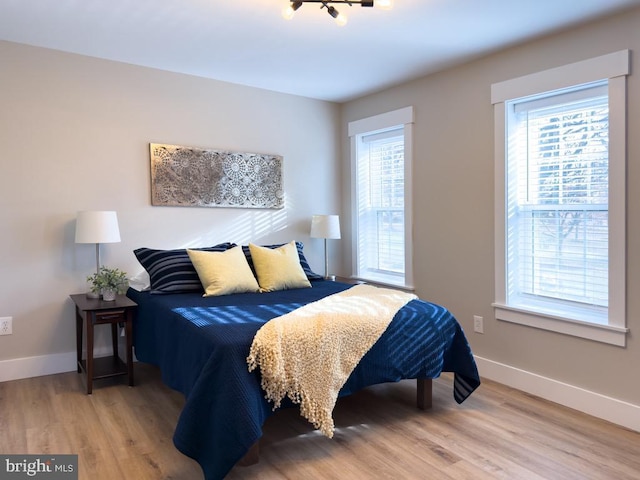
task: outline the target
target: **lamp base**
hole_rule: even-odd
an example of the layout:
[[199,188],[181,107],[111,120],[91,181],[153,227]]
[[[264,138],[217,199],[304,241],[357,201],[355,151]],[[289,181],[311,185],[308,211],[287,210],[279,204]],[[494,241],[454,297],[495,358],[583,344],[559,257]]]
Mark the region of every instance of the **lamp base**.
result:
[[336,276],[334,275],[326,275],[324,278],[325,280],[334,281],[336,280]]

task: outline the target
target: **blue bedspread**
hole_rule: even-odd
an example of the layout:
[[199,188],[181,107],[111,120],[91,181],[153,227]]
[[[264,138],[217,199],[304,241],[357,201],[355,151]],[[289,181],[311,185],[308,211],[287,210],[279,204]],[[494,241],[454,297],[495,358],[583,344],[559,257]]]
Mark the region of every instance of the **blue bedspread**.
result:
[[[201,464],[206,480],[222,479],[262,435],[262,425],[273,410],[261,391],[259,372],[248,373],[246,359],[255,333],[265,322],[306,304],[350,287],[341,283],[321,280],[312,282],[312,288],[308,288],[258,294],[242,294],[204,298],[199,294],[154,295],[129,289],[128,296],[140,305],[134,325],[134,348],[138,360],[159,366],[164,383],[184,394],[186,400],[176,428],[173,441],[178,450]],[[455,372],[454,397],[460,403],[477,388],[480,382],[476,366],[467,341],[456,319],[444,307],[414,299],[398,312],[385,332],[357,366],[341,391],[341,396],[350,394],[366,386],[409,378],[436,378],[443,371]]]

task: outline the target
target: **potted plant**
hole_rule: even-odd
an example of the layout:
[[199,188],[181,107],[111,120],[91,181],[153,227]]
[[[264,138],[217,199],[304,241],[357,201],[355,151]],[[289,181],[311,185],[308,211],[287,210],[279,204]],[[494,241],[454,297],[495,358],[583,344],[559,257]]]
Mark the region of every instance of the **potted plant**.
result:
[[112,269],[102,266],[97,273],[87,277],[87,281],[91,286],[91,291],[98,295],[102,294],[103,300],[108,301],[114,301],[117,293],[124,294],[128,286],[128,280],[125,272],[115,268]]

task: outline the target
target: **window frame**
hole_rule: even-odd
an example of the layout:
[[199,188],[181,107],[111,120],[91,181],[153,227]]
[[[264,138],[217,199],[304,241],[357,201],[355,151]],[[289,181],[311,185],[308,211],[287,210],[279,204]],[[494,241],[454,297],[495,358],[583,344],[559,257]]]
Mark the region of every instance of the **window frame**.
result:
[[[348,135],[350,139],[351,165],[351,189],[353,193],[351,197],[352,225],[352,277],[376,283],[413,290],[412,241],[412,178],[411,171],[413,155],[413,134],[414,110],[412,106],[403,108],[354,121],[348,122]],[[391,129],[396,127],[402,127],[404,139],[404,263],[404,274],[399,282],[393,280],[393,276],[389,275],[386,280],[378,277],[369,277],[360,272],[358,266],[358,241],[359,237],[358,224],[358,187],[357,183],[358,147],[358,137]]]
[[[626,327],[626,114],[626,76],[630,71],[630,50],[622,50],[617,52],[497,83],[491,85],[491,101],[494,107],[495,217],[495,300],[493,304],[496,319],[624,347],[628,331]],[[507,103],[512,100],[567,88],[608,79],[609,113],[609,287],[609,300],[607,324],[570,319],[555,313],[544,314],[521,308],[516,308],[507,304],[506,259],[507,250],[506,233],[506,141]]]

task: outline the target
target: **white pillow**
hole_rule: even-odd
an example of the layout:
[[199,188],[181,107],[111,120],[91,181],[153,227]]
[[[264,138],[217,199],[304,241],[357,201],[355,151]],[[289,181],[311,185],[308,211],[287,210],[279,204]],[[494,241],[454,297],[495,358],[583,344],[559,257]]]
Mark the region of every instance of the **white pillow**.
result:
[[144,270],[134,276],[129,278],[129,286],[135,290],[140,291],[140,292],[150,290],[150,278],[148,272]]

